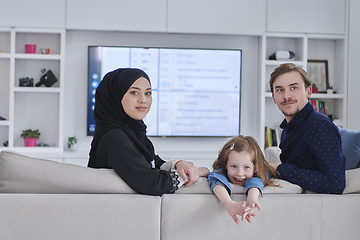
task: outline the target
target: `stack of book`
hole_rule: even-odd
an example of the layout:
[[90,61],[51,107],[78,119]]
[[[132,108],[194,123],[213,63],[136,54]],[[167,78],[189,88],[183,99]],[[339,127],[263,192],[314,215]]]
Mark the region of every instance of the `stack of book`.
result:
[[315,110],[321,113],[322,113],[327,116],[327,108],[326,101],[312,100],[310,100],[310,102],[313,106]]
[[265,148],[273,146],[279,146],[281,137],[281,132],[282,130],[278,128],[279,129],[273,129],[269,127],[265,127]]

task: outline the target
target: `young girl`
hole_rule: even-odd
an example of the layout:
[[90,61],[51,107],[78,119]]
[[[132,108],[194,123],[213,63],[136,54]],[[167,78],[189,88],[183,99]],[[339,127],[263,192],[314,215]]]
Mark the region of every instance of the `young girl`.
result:
[[161,195],[165,193],[174,193],[185,181],[187,187],[197,181],[199,177],[207,176],[210,171],[206,168],[198,168],[187,162],[181,160],[173,163],[164,161],[155,153],[153,145],[146,135],[146,126],[143,121],[150,109],[152,101],[152,93],[150,81],[148,75],[140,69],[123,68],[107,73],[97,88],[94,115],[96,123],[96,128],[91,146],[90,157],[88,166],[95,168],[111,168],[135,191],[139,193],[153,195]]
[[[225,206],[229,214],[237,224],[239,224],[239,220],[236,215],[242,215],[242,222],[245,218],[250,224],[254,215],[252,211],[256,208],[261,209],[258,200],[259,194],[262,194],[262,188],[265,186],[277,186],[271,178],[276,176],[277,172],[272,168],[270,166],[265,159],[262,152],[255,139],[249,136],[242,136],[240,135],[233,138],[224,145],[213,165],[214,171],[208,175],[209,184],[211,189],[218,198]],[[236,202],[231,199],[231,188],[229,181],[233,184],[245,187],[245,192],[247,197],[246,202],[246,207],[244,206],[245,202]]]

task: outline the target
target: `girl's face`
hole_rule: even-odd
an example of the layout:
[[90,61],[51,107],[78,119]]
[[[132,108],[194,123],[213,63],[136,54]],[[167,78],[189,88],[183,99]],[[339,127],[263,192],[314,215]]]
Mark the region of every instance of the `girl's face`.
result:
[[232,184],[242,186],[248,180],[253,177],[253,176],[256,171],[254,164],[252,162],[252,156],[249,152],[245,151],[239,152],[233,150],[229,153],[228,157],[227,166],[226,164],[227,174],[229,179]]
[[151,87],[149,82],[145,77],[141,77],[135,81],[128,90],[123,97],[121,103],[126,114],[130,117],[136,120],[141,120],[145,118],[150,109],[152,102]]

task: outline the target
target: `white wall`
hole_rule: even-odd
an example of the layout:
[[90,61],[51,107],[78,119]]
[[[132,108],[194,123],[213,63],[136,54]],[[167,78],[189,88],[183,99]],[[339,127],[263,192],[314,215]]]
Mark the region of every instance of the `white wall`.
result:
[[349,60],[348,79],[349,77],[348,86],[348,129],[360,130],[360,113],[359,100],[360,78],[359,72],[360,62],[360,44],[359,46],[360,38],[360,17],[359,13],[360,9],[360,1],[356,0],[350,0],[350,10],[349,33]]
[[[87,93],[87,45],[147,46],[152,47],[191,47],[243,49],[242,82],[242,91],[241,134],[254,136],[256,139],[260,133],[257,128],[257,109],[259,97],[258,93],[259,73],[260,66],[259,61],[259,37],[249,36],[200,35],[178,34],[150,33],[133,33],[98,31],[67,31],[66,36],[66,47],[65,74],[66,84],[65,88],[64,133],[64,137],[76,135],[78,139],[78,146],[79,150],[88,151],[93,137],[86,137]],[[220,148],[229,138],[187,138],[179,137],[177,138],[151,138],[154,144],[157,152],[160,156],[171,158],[185,158],[189,156],[189,152],[193,152],[189,158],[215,158]],[[174,152],[173,154],[167,153],[170,151]]]

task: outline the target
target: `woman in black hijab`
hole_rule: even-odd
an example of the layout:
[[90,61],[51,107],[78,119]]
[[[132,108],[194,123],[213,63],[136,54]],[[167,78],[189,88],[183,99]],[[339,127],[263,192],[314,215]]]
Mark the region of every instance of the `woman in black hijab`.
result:
[[[146,135],[146,126],[143,121],[143,119],[150,109],[152,100],[150,80],[146,73],[139,69],[134,69],[127,68],[120,69],[107,73],[96,90],[94,115],[96,123],[96,127],[91,147],[88,167],[99,168],[108,168],[113,169],[135,192],[152,195],[161,195],[165,193],[173,193],[186,181],[186,187],[197,181],[199,176],[206,176],[210,171],[206,168],[197,168],[190,163],[181,160],[174,163],[163,161],[159,156],[155,155],[153,145]],[[178,170],[171,171],[171,165]]]

